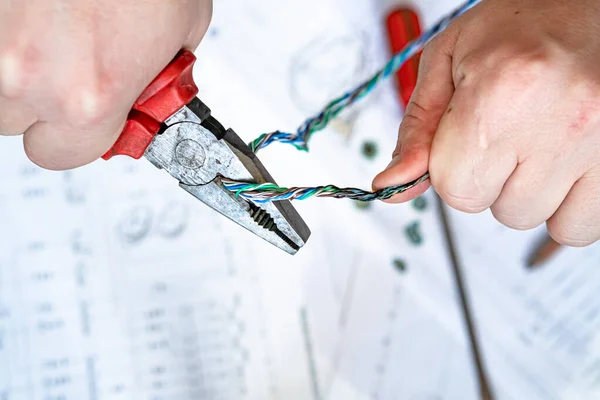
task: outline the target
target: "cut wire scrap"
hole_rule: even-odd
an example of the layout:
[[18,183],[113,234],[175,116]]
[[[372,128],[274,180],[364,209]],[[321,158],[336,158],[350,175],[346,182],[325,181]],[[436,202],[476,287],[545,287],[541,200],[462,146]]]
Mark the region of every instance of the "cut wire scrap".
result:
[[[256,152],[275,142],[291,144],[299,150],[308,151],[308,143],[312,134],[325,128],[332,119],[357,101],[373,91],[376,86],[392,75],[403,66],[405,62],[420,52],[431,39],[448,27],[452,21],[464,13],[481,0],[467,0],[464,4],[446,16],[419,37],[411,42],[402,50],[393,56],[388,63],[368,80],[349,92],[331,102],[317,115],[306,120],[298,129],[296,133],[290,133],[278,131],[263,134],[249,144],[250,151]],[[223,186],[237,195],[253,201],[260,202],[297,199],[302,200],[312,197],[322,197],[345,198],[363,201],[384,200],[409,189],[428,179],[428,172],[417,179],[404,185],[388,187],[374,192],[370,192],[355,188],[339,188],[333,185],[314,187],[305,187],[287,188],[278,186],[272,183],[257,183],[237,181],[226,178],[221,179]]]

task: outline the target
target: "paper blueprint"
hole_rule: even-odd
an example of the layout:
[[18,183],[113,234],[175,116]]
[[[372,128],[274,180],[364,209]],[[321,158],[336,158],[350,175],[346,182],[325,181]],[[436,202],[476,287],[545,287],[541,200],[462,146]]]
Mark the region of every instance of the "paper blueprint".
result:
[[[42,171],[25,158],[19,138],[1,138],[0,147],[0,400],[188,400],[253,399],[268,400],[477,400],[475,377],[431,193],[426,210],[380,204],[364,209],[351,202],[323,198],[294,203],[313,231],[306,246],[293,258],[254,237],[181,191],[168,175],[145,162],[119,158],[67,172]],[[362,80],[386,61],[379,2],[216,0],[214,23],[199,50],[195,74],[201,97],[216,117],[247,140],[274,129],[293,129],[341,90]],[[511,236],[490,220],[463,219],[455,218],[478,319],[485,331],[484,350],[498,400],[587,399],[595,367],[593,324],[580,329],[582,319],[593,314],[594,249],[588,250],[586,269],[569,276],[586,287],[569,307],[549,285],[567,269],[556,265],[532,278],[520,271],[519,260],[502,253],[504,238]],[[258,155],[280,185],[336,184],[368,188],[372,178],[389,160],[401,114],[391,87],[385,86],[314,137],[308,154],[276,143]],[[548,321],[559,321],[590,340],[569,342],[569,348],[590,344],[577,357],[559,356],[560,345],[548,346],[549,337],[570,338]],[[419,2],[427,25],[453,7],[452,2]],[[545,312],[557,312],[561,317],[541,321],[532,300],[539,291]],[[527,347],[517,332],[540,344],[543,340],[524,331],[533,324],[546,335],[539,347]],[[404,229],[418,221],[423,245],[412,246]],[[373,160],[360,156],[363,142],[372,141],[379,151]],[[554,367],[543,369],[545,357],[555,357]],[[528,322],[520,325],[513,313],[530,306],[518,316]],[[499,284],[480,265],[495,271]],[[570,312],[585,302],[581,315]],[[559,365],[570,361],[568,375]],[[527,379],[533,370],[540,376]]]

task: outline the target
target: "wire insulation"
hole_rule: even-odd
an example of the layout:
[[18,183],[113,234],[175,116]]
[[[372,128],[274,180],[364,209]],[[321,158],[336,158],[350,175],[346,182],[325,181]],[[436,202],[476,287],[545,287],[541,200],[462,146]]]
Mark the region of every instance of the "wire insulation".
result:
[[[379,84],[391,76],[398,70],[411,58],[420,52],[429,41],[445,29],[458,17],[463,14],[481,0],[467,0],[464,4],[446,16],[419,37],[411,42],[402,50],[393,56],[385,66],[364,83],[331,102],[318,114],[308,119],[297,129],[296,133],[290,133],[278,131],[263,134],[249,144],[250,150],[255,153],[275,142],[287,143],[292,145],[299,150],[308,151],[308,142],[314,133],[325,128],[331,120],[337,116],[344,110],[373,91]],[[256,183],[239,181],[222,178],[224,187],[249,200],[259,202],[283,200],[303,200],[314,196],[321,197],[346,198],[363,201],[384,200],[407,190],[428,179],[428,172],[419,178],[404,185],[393,186],[374,192],[370,192],[355,188],[339,188],[333,185],[313,187],[304,187],[284,188],[271,183]]]
[[220,178],[223,186],[237,195],[252,201],[259,203],[274,201],[291,200],[303,200],[312,197],[321,197],[344,198],[365,202],[376,200],[386,200],[397,194],[401,193],[412,188],[428,179],[429,175],[426,174],[416,180],[403,185],[393,186],[389,187],[373,192],[366,191],[355,188],[339,188],[333,185],[314,187],[295,187],[289,188],[281,187],[271,183],[265,183],[259,184],[242,182],[225,178]]

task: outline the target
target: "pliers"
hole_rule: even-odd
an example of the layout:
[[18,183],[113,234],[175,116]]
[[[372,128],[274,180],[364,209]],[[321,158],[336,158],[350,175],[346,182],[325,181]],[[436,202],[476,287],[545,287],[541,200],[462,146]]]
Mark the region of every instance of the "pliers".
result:
[[218,212],[270,243],[291,254],[295,254],[306,242],[311,234],[309,228],[289,201],[280,201],[264,203],[254,203],[238,196],[223,187],[220,177],[259,183],[275,182],[256,156],[232,129],[225,129],[221,123],[211,115],[211,110],[196,96],[199,90],[193,79],[193,66],[197,58],[190,50],[181,50],[166,68],[156,77],[135,102],[120,136],[113,146],[102,158],[107,160],[116,155],[124,155],[137,159],[144,157],[159,169],[163,169],[179,182],[179,186]]

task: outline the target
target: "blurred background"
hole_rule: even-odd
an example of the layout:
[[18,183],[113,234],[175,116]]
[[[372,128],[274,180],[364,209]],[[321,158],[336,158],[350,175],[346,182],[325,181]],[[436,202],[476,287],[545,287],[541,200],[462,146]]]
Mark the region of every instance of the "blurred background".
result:
[[[429,191],[416,201],[398,206],[317,198],[293,202],[313,232],[310,240],[296,256],[289,256],[217,214],[178,188],[170,176],[147,162],[118,157],[71,171],[55,172],[38,169],[24,155],[20,138],[1,138],[0,157],[0,400],[475,400],[481,398],[477,373],[434,193]],[[407,6],[418,12],[423,29],[459,5],[455,0],[416,0],[410,3],[328,0],[215,0],[213,23],[198,51],[195,75],[201,97],[221,122],[235,130],[246,142],[274,129],[293,130],[330,100],[373,74],[390,56],[384,18],[393,6]],[[600,399],[600,344],[597,333],[600,322],[600,246],[561,250],[541,268],[527,269],[527,255],[545,233],[543,227],[526,233],[505,229],[488,214],[467,215],[449,211],[486,373],[495,399],[509,400]],[[260,158],[279,184],[289,186],[334,184],[369,189],[371,180],[390,160],[403,110],[392,79],[313,137],[308,154],[277,143],[261,152]]]

